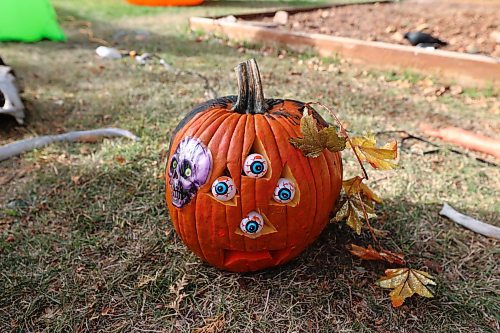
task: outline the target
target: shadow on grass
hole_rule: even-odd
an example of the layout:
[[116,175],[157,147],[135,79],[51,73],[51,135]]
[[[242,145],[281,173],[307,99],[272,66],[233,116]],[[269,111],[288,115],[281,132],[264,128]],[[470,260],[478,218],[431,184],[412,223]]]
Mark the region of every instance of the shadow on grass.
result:
[[[7,203],[3,204],[2,219],[7,218],[11,227],[0,238],[1,269],[3,277],[0,283],[0,326],[8,330],[46,330],[54,332],[84,328],[88,330],[135,329],[160,329],[166,325],[180,325],[180,331],[187,332],[203,324],[206,319],[223,313],[229,330],[240,331],[247,327],[267,331],[282,331],[287,327],[303,327],[304,323],[325,332],[337,329],[399,331],[455,332],[468,329],[473,332],[488,331],[496,312],[494,284],[490,284],[498,275],[498,265],[494,259],[494,243],[455,226],[437,216],[438,205],[409,203],[403,198],[388,200],[375,227],[386,221],[384,228],[391,233],[380,241],[385,248],[406,253],[410,267],[429,271],[437,277],[438,285],[435,299],[411,298],[401,309],[391,309],[387,292],[372,285],[387,266],[378,262],[362,262],[345,251],[345,245],[352,243],[365,245],[371,242],[367,232],[358,238],[343,224],[330,224],[313,245],[294,261],[286,265],[262,272],[241,274],[223,272],[202,263],[189,252],[175,234],[170,223],[164,224],[167,214],[163,198],[163,182],[155,177],[155,167],[151,167],[154,156],[137,150],[127,155],[125,165],[110,158],[118,151],[110,152],[105,162],[93,170],[88,164],[71,166],[56,164],[57,173],[41,172],[10,207],[6,216]],[[483,217],[491,212],[469,212]],[[13,236],[13,241],[6,241],[7,234]]]

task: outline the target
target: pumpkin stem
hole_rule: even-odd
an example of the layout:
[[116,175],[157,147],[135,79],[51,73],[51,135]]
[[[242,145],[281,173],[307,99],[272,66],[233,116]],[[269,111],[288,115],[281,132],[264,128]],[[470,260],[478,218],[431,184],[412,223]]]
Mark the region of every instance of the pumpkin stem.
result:
[[250,59],[238,65],[235,69],[237,76],[239,90],[236,104],[233,106],[232,110],[239,113],[254,114],[263,114],[268,111],[268,106],[265,100],[261,82],[260,73],[255,59]]

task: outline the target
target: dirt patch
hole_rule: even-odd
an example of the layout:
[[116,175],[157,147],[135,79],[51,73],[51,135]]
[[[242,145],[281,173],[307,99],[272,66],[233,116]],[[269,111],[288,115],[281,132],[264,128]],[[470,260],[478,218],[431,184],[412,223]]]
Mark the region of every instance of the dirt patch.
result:
[[[441,2],[416,0],[399,3],[364,5],[352,5],[340,7],[335,7],[290,15],[285,25],[279,27],[294,31],[301,31],[353,38],[370,41],[379,41],[407,45],[411,45],[403,37],[406,32],[421,30],[445,41],[449,44],[441,49],[445,50],[489,55],[495,57],[500,57],[500,53],[498,16],[500,9],[500,3],[467,3]],[[261,19],[266,22],[273,22],[273,17]]]

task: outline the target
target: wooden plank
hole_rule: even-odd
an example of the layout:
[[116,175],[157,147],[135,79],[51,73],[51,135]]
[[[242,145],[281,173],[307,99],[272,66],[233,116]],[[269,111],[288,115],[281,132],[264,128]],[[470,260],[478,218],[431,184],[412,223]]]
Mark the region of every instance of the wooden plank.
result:
[[339,55],[355,62],[378,68],[411,68],[421,72],[434,74],[458,81],[464,85],[489,85],[500,86],[500,62],[498,58],[439,50],[431,50],[409,46],[380,42],[364,41],[356,39],[319,34],[287,31],[254,25],[243,22],[229,22],[219,19],[192,17],[190,21],[190,28],[194,30],[202,30],[222,34],[232,39],[256,42],[271,42],[288,46],[292,48],[301,48],[308,47],[313,49],[323,56],[330,56]]

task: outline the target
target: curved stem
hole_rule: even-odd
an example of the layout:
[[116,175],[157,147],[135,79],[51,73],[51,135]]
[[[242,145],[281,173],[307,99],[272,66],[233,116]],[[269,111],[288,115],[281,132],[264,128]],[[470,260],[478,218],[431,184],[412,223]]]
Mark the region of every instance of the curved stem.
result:
[[237,101],[233,107],[232,110],[239,113],[254,114],[263,114],[268,111],[268,106],[265,100],[263,92],[259,69],[255,59],[251,59],[240,64],[235,68],[236,74],[237,72],[238,87],[239,88]]

